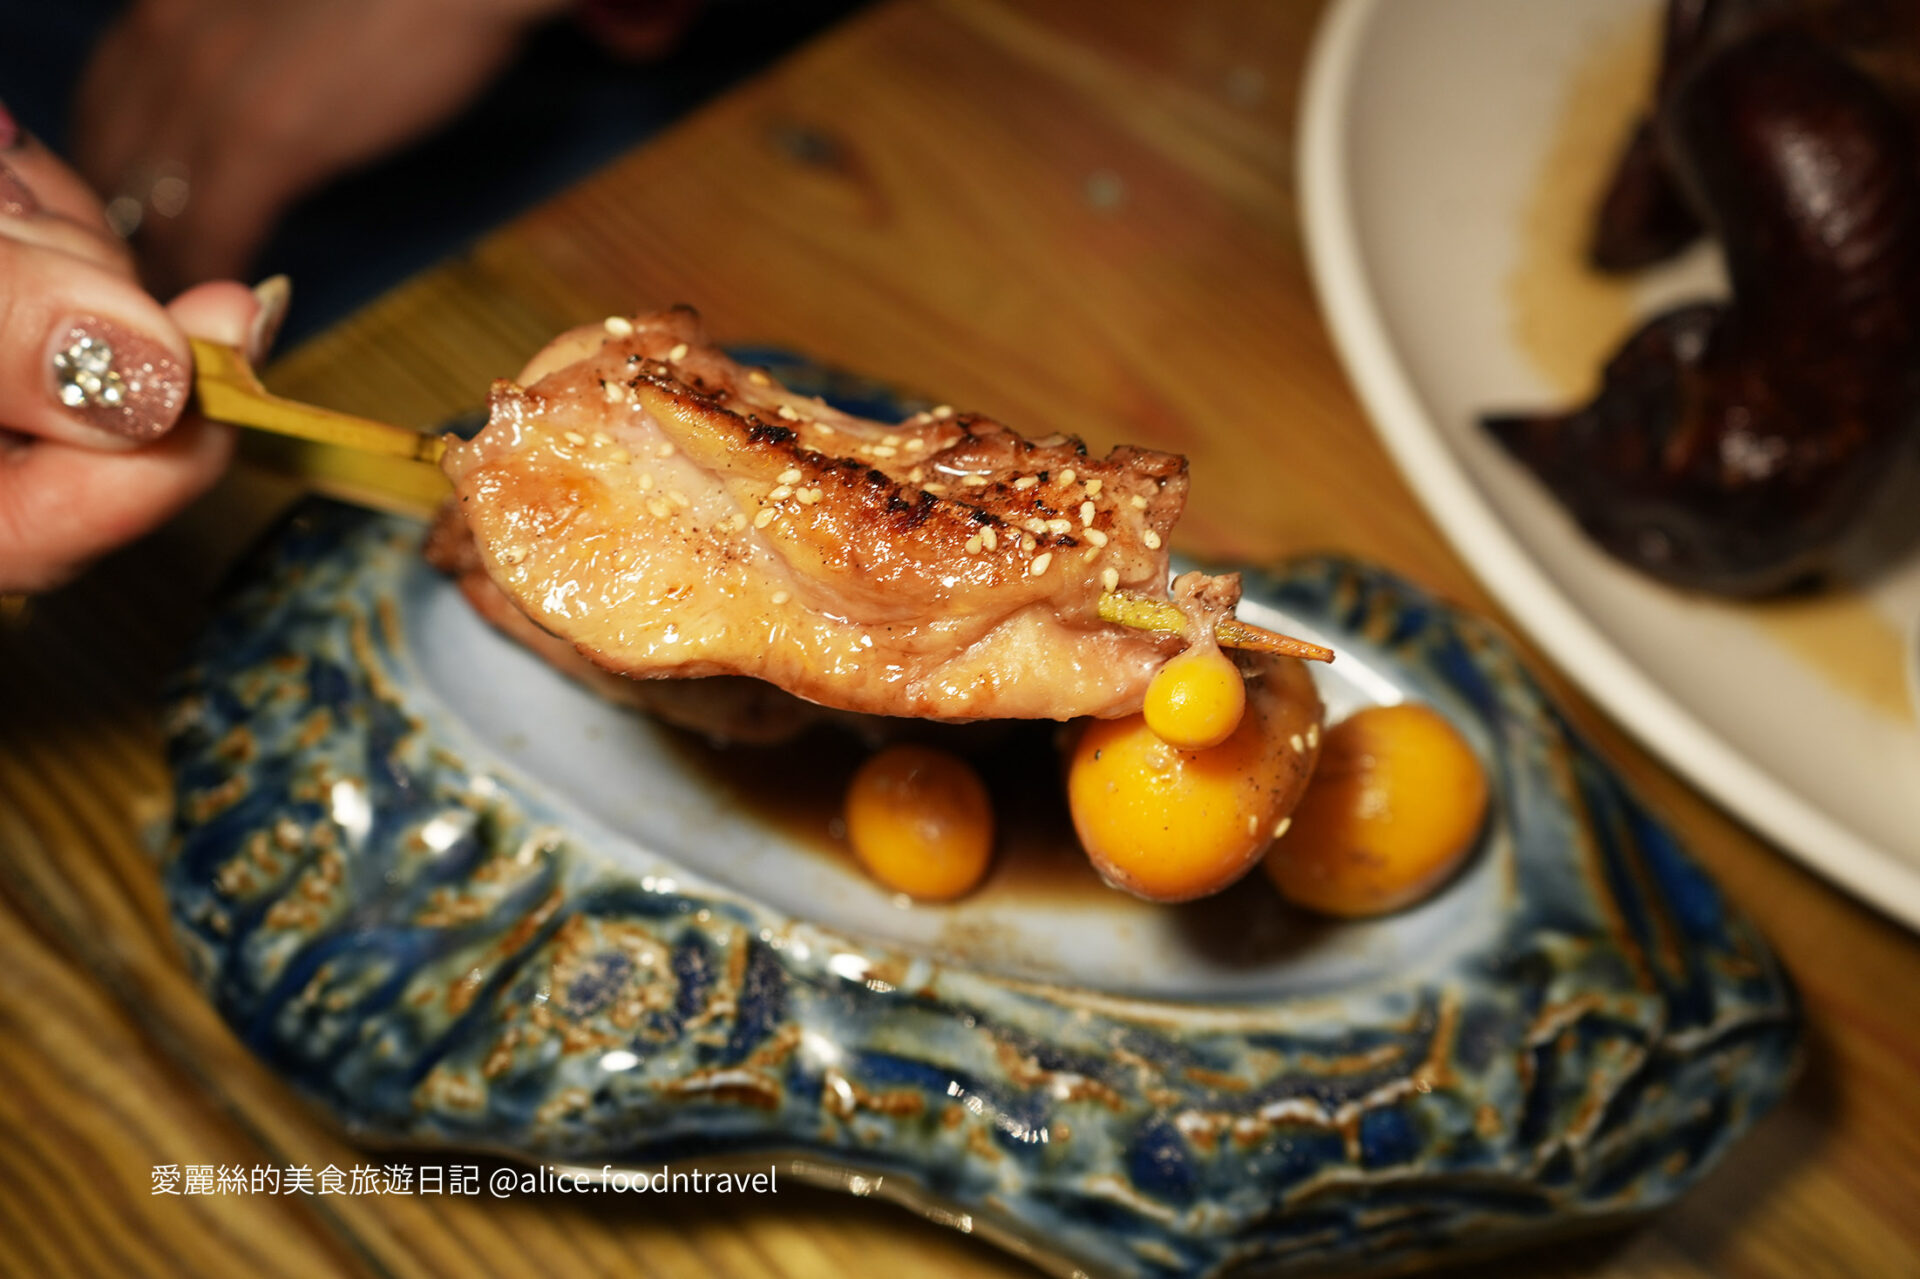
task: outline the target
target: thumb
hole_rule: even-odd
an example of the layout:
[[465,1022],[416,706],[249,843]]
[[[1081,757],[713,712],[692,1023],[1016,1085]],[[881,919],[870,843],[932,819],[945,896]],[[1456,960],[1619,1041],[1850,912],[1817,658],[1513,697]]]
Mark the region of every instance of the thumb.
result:
[[277,274],[251,289],[230,280],[200,284],[178,295],[166,308],[173,320],[184,331],[192,336],[241,348],[251,362],[259,363],[267,356],[286,314],[292,292],[287,276]]

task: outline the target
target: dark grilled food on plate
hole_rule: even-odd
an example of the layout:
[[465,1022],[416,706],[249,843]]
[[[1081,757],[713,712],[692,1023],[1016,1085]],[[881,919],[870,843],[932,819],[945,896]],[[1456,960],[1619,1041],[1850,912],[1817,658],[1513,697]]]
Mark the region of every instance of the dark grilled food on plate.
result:
[[1675,253],[1702,231],[1717,239],[1731,280],[1732,298],[1680,307],[1649,321],[1612,356],[1593,402],[1565,414],[1490,416],[1487,429],[1546,483],[1592,537],[1611,553],[1673,584],[1738,596],[1773,593],[1824,575],[1860,523],[1910,483],[1920,448],[1920,5],[1882,0],[1672,0],[1653,107],[1631,137],[1600,211],[1591,257],[1602,269],[1636,269]]

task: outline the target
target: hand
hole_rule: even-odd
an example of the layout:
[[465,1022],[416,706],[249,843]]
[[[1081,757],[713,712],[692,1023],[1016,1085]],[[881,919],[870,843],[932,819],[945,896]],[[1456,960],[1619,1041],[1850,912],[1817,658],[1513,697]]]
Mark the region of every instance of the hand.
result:
[[101,205],[80,178],[43,147],[20,133],[0,106],[0,594],[48,589],[74,574],[93,557],[156,526],[215,480],[231,452],[231,432],[183,413],[192,374],[188,332],[262,351],[285,308],[285,285],[257,293],[233,282],[207,284],[163,307],[137,285],[126,249],[106,226]]
[[139,249],[149,282],[165,290],[244,271],[284,208],[329,178],[398,147],[452,117],[507,61],[530,25],[569,6],[567,0],[135,0],[97,48],[83,79],[75,121],[75,152],[80,169],[104,192],[125,194],[140,219]]

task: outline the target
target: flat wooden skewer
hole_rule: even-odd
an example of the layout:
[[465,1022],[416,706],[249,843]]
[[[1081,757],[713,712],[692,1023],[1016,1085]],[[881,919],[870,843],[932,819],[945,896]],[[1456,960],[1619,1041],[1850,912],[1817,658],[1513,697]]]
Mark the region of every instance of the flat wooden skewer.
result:
[[316,489],[364,505],[412,513],[435,512],[452,491],[438,464],[445,445],[442,437],[278,397],[267,391],[243,353],[231,346],[195,338],[191,340],[195,361],[195,402],[204,417],[262,433],[244,438],[242,455],[273,470],[306,480]]
[[[445,447],[444,438],[275,396],[266,390],[243,353],[232,346],[194,338],[195,396],[199,410],[206,418],[266,433],[248,438],[247,457],[276,470],[304,479],[318,489],[361,504],[416,513],[436,511],[450,494],[449,484],[437,465]],[[1187,616],[1172,604],[1108,591],[1099,600],[1099,616],[1105,621],[1138,629],[1185,634]],[[1334,660],[1332,650],[1226,617],[1216,624],[1215,637],[1224,646],[1322,661]]]

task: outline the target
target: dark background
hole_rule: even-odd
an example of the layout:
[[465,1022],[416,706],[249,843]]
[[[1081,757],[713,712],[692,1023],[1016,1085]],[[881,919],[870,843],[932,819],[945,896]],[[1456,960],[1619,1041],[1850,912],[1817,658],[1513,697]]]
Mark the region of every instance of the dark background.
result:
[[[614,58],[568,20],[553,23],[534,34],[515,63],[458,121],[401,152],[336,182],[293,209],[249,272],[253,280],[284,271],[294,280],[294,298],[282,345],[311,334],[526,207],[586,174],[858,8],[866,0],[711,0],[676,49],[659,62],[637,65]],[[59,150],[65,150],[69,102],[94,41],[121,7],[119,0],[0,0],[0,96],[22,124]]]

